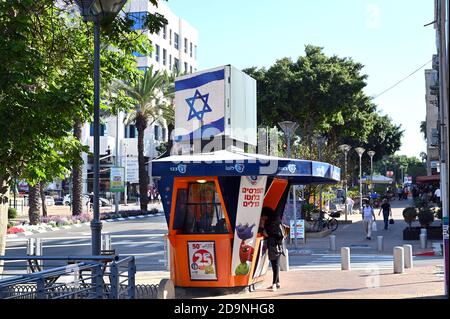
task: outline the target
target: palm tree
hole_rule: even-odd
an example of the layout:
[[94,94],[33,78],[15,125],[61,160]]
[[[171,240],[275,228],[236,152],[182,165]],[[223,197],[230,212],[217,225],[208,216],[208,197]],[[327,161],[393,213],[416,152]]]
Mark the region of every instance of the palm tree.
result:
[[167,82],[167,75],[159,71],[154,71],[152,65],[143,75],[130,84],[116,83],[117,88],[124,90],[130,97],[134,99],[136,103],[131,111],[127,115],[124,121],[128,124],[134,123],[138,132],[138,156],[140,205],[142,211],[147,211],[148,197],[147,198],[148,186],[148,173],[146,170],[146,165],[144,155],[144,132],[147,127],[155,122],[161,117],[162,109],[165,104],[164,98],[165,86]]
[[[72,211],[72,215],[81,215],[83,210],[82,199],[83,180],[82,177],[82,165],[78,163],[74,163],[72,169],[72,185],[73,183],[71,198]],[[82,132],[82,124],[79,119],[75,119],[74,124],[74,128],[73,133],[75,137],[79,140],[81,140]]]
[[28,213],[29,217],[30,225],[35,225],[39,223],[40,217],[39,218],[40,214],[39,193],[39,183],[36,184],[32,186],[29,186],[29,196],[28,200],[29,204],[29,209]]
[[420,125],[420,131],[423,135],[425,140],[427,140],[427,128],[426,121],[422,121]]

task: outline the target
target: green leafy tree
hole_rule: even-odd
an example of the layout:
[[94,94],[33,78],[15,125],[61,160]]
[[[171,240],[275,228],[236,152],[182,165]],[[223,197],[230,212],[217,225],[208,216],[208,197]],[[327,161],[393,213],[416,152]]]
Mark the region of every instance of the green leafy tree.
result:
[[[64,5],[73,5],[73,1],[58,2],[50,0],[35,1],[29,0],[0,1],[0,94],[0,156],[0,194],[1,198],[0,213],[0,255],[4,254],[5,242],[7,197],[12,176],[26,179],[33,187],[39,182],[46,182],[62,176],[76,163],[81,163],[81,153],[88,151],[72,133],[75,118],[83,122],[91,119],[93,107],[92,99],[93,47],[92,24],[83,22],[81,17]],[[103,88],[115,78],[129,80],[137,76],[136,64],[132,53],[136,51],[146,54],[152,49],[146,37],[130,29],[133,23],[128,17],[120,17],[102,28],[101,70]],[[148,15],[145,22],[149,30],[154,31],[167,22],[162,16]],[[116,99],[122,98],[124,94],[119,94]],[[108,50],[114,46],[117,50]],[[103,102],[103,108],[108,106]],[[156,4],[155,0],[149,2]]]

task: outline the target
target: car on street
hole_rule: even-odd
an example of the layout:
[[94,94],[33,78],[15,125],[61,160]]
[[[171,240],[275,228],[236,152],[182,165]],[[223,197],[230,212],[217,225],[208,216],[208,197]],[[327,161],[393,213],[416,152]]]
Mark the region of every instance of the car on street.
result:
[[[109,200],[105,198],[100,197],[99,200],[99,205],[102,206],[111,206],[111,204]],[[90,201],[90,195],[86,194],[83,194],[82,196],[82,200],[83,206],[86,206]],[[71,194],[67,194],[66,196],[65,194],[63,201],[64,205],[71,205]]]

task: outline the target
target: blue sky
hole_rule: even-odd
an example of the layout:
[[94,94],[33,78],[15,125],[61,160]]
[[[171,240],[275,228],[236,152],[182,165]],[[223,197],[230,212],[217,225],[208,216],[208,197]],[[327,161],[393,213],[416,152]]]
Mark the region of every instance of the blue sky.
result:
[[[166,3],[174,12],[199,30],[198,62],[200,70],[226,64],[231,64],[241,69],[252,66],[269,67],[278,59],[285,57],[296,58],[304,53],[305,45],[310,44],[324,47],[324,51],[329,55],[335,54],[342,57],[350,57],[364,65],[363,72],[369,76],[365,90],[368,95],[375,96],[408,75],[431,59],[436,50],[435,45],[435,32],[433,26],[423,27],[434,19],[433,0],[284,0],[280,1],[270,0],[170,0]],[[401,149],[396,153],[419,157],[420,152],[427,149],[419,128],[420,122],[425,119],[425,90],[424,69],[431,68],[431,63],[391,90],[374,100],[382,114],[388,114],[396,125],[400,124],[405,131]]]

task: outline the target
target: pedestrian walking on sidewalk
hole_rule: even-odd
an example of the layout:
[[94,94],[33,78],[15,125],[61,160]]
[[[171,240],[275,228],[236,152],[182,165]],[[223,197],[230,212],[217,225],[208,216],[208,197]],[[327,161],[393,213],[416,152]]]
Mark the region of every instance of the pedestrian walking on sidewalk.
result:
[[353,212],[354,201],[348,196],[346,200],[347,210],[348,214],[352,214]]
[[265,230],[264,234],[267,242],[268,256],[271,263],[273,273],[272,290],[275,291],[280,288],[279,271],[280,273],[280,257],[283,253],[284,256],[283,246],[284,232],[280,216],[278,216],[272,209],[265,207],[263,214],[267,216],[265,226]]
[[392,218],[392,213],[391,206],[387,200],[385,199],[384,199],[382,204],[378,215],[380,216],[381,212],[383,213],[384,223],[384,229],[386,230],[388,229],[389,221],[389,217]]
[[371,240],[372,227],[372,223],[376,220],[373,207],[370,204],[368,200],[364,200],[362,209],[363,219],[363,225],[365,232],[366,235],[366,239]]

